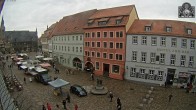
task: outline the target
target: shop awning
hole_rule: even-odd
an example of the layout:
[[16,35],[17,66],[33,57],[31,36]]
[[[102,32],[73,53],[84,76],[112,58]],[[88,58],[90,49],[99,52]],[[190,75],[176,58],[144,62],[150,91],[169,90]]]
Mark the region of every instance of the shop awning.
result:
[[43,60],[47,61],[52,60],[54,59],[52,58],[43,58]]
[[48,67],[52,66],[48,63],[47,63],[38,64],[42,67]]
[[50,85],[55,88],[59,88],[63,86],[65,86],[69,84],[70,83],[61,79],[58,78],[55,80],[47,83]]

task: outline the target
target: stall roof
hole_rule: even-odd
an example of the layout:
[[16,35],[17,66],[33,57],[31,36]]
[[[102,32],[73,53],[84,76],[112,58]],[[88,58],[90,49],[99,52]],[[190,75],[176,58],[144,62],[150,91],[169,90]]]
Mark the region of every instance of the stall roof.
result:
[[35,58],[39,59],[40,58],[44,58],[44,56],[43,56],[37,55],[39,56],[35,56]]
[[53,60],[53,58],[44,58],[42,59],[47,61],[48,60]]
[[69,84],[71,83],[68,82],[63,80],[58,78],[59,79],[53,80],[55,81],[48,82],[52,87],[57,88],[68,85]]
[[42,67],[48,67],[52,66],[48,63],[47,63],[38,64]]
[[43,68],[38,67],[34,69],[38,72],[48,71],[47,70]]

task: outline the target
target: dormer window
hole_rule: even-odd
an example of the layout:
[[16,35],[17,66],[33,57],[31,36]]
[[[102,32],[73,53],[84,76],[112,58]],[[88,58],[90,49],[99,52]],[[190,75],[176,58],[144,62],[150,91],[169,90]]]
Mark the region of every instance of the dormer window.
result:
[[89,20],[88,22],[88,26],[93,24],[94,20]]
[[166,32],[172,32],[172,27],[166,27]]
[[188,35],[192,34],[192,29],[187,29],[187,34],[190,34]]
[[106,25],[109,19],[110,18],[100,18],[102,19],[98,20],[98,25]]
[[150,30],[151,32],[151,26],[145,26],[145,31],[149,32]]
[[120,24],[122,21],[123,16],[120,16],[116,18],[116,24]]

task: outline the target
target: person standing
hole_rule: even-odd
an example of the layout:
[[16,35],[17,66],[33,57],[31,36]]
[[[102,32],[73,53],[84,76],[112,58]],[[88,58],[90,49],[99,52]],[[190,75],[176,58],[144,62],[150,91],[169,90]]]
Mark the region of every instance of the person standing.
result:
[[66,110],[66,100],[63,100],[62,104],[63,104],[65,110]]
[[117,105],[121,104],[120,98],[118,96],[117,101]]
[[48,102],[47,105],[47,110],[51,110],[51,106]]
[[70,96],[68,92],[67,95],[66,99],[69,104],[70,102]]
[[111,103],[113,98],[113,93],[111,92],[109,93],[110,101]]
[[174,96],[171,94],[167,97],[169,97],[169,102],[172,100],[170,99]]
[[24,77],[24,82],[26,85],[26,77]]
[[74,110],[78,110],[78,105],[76,103],[74,108],[76,109]]
[[46,110],[46,109],[45,105],[42,105],[42,110]]

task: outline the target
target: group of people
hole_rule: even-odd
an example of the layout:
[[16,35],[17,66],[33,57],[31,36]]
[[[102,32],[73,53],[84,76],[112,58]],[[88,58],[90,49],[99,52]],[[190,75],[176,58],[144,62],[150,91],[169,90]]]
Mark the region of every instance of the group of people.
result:
[[[121,110],[122,105],[121,102],[120,98],[118,96],[117,101],[117,110]],[[113,97],[113,93],[111,92],[109,92],[110,103],[111,102],[112,102]]]

